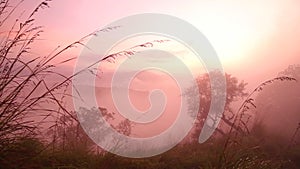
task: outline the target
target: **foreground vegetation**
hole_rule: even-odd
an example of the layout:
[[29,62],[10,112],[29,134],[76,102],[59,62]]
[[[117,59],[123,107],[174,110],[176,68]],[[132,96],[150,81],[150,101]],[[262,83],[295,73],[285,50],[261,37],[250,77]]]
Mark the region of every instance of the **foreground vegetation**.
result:
[[143,159],[132,159],[121,157],[108,153],[96,153],[87,149],[82,145],[78,145],[72,148],[70,145],[64,149],[61,147],[54,150],[37,139],[31,138],[23,138],[10,147],[9,153],[5,154],[1,154],[1,159],[0,164],[1,168],[36,168],[55,169],[59,168],[98,169],[108,169],[112,168],[117,169],[163,169],[167,168],[190,169],[239,168],[247,168],[251,169],[258,168],[283,168],[296,169],[300,167],[300,145],[295,145],[291,146],[277,140],[276,135],[266,138],[261,128],[257,127],[250,135],[236,137],[224,152],[225,137],[217,139],[211,139],[204,144],[192,143],[181,144],[165,153],[154,157]]

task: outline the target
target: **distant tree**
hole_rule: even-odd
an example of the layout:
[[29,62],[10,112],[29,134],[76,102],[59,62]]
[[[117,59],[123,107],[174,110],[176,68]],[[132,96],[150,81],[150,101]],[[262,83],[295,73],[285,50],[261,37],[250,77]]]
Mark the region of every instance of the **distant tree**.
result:
[[279,72],[278,76],[280,77],[281,76],[286,76],[294,78],[297,80],[300,80],[300,65],[295,64],[293,65],[287,66],[289,67],[284,70],[280,72]]
[[[86,126],[85,130],[96,131],[102,128],[102,123],[108,122],[111,126],[114,129],[118,132],[127,136],[131,134],[132,125],[128,119],[123,120],[118,122],[114,117],[114,112],[109,112],[106,108],[100,107],[98,109],[94,108],[89,109],[85,108],[81,108],[76,112],[72,111],[72,115],[75,119],[69,115],[61,116],[55,124],[51,128],[48,132],[48,138],[51,134],[52,138],[51,144],[52,146],[52,151],[61,151],[59,150],[68,151],[79,151],[87,153],[96,153],[94,152],[100,153],[100,149],[89,136],[83,128],[82,125]],[[83,121],[79,122],[76,114],[81,114],[81,117],[84,117]],[[103,116],[103,120],[99,120],[99,113],[101,112]],[[101,135],[102,136],[110,133],[105,133],[105,130],[102,130]],[[101,154],[105,152],[101,150]]]
[[[199,135],[209,111],[211,99],[211,90],[209,77],[208,73],[203,75],[199,76],[196,81],[198,86],[193,86],[193,87],[189,88],[186,92],[187,95],[199,97],[200,100],[200,104],[196,120],[196,124],[193,132],[192,137],[194,140],[198,140]],[[233,102],[246,96],[247,96],[247,93],[245,92],[245,88],[247,84],[243,81],[240,81],[235,77],[229,74],[225,74],[226,80],[226,104],[224,110],[224,111],[221,122],[223,126],[227,127],[232,125],[234,114],[232,107],[231,108]],[[190,109],[190,111],[195,111],[195,105],[199,103],[196,103],[194,99],[189,99]],[[216,129],[220,134],[224,134],[225,131],[221,128],[223,127],[219,127]],[[200,93],[197,94],[197,87],[198,87]],[[214,72],[217,73],[219,72]],[[189,97],[192,98],[194,97]]]

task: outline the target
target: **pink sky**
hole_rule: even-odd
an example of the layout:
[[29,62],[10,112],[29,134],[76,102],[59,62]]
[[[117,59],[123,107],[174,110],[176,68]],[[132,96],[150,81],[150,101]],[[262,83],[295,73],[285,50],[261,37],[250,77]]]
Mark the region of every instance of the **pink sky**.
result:
[[[39,43],[39,48],[40,52],[50,51],[59,44],[65,45],[76,40],[89,33],[125,16],[139,13],[154,12],[169,14],[184,19],[194,25],[207,37],[214,47],[218,54],[224,67],[225,71],[249,82],[251,87],[266,79],[276,76],[278,72],[290,65],[299,63],[300,48],[298,46],[300,43],[300,12],[299,10],[300,2],[296,0],[278,1],[237,1],[233,0],[219,1],[180,1],[176,2],[170,1],[130,1],[92,0],[88,1],[80,0],[76,1],[70,0],[56,1],[51,2],[51,8],[41,11],[36,17],[37,23],[45,26],[43,36],[44,42]],[[32,9],[39,1],[26,1],[24,7],[28,10]],[[69,53],[77,55],[80,54],[80,48]]]

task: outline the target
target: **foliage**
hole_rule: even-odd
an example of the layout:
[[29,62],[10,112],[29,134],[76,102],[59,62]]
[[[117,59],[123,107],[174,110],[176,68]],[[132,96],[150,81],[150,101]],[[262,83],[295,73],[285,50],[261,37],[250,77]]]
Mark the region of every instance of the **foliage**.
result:
[[[206,72],[206,74],[202,75],[197,78],[197,85],[199,86],[193,86],[184,93],[190,97],[189,102],[189,111],[194,112],[195,110],[195,105],[199,103],[195,103],[195,99],[191,99],[194,97],[197,90],[196,89],[198,88],[200,93],[195,96],[200,98],[200,103],[200,104],[197,116],[196,127],[192,136],[193,140],[196,141],[198,140],[198,136],[203,125],[204,121],[207,117],[209,111],[211,99],[211,92],[209,76]],[[238,79],[229,74],[225,74],[226,82],[226,103],[221,123],[223,124],[222,128],[224,128],[224,125],[228,127],[232,125],[232,121],[234,114],[232,107],[231,109],[231,104],[239,99],[244,97],[248,95],[245,91],[245,88],[247,84],[243,81],[238,81]],[[224,134],[224,131],[223,131],[221,127],[217,128],[218,133]],[[217,73],[219,72],[215,72],[213,73]]]

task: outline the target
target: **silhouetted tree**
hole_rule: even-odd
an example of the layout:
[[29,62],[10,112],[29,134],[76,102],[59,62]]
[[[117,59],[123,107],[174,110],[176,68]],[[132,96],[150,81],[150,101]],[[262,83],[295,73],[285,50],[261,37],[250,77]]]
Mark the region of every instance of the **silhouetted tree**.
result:
[[[199,97],[200,102],[199,110],[198,111],[196,123],[192,136],[193,140],[198,140],[199,135],[202,127],[208,114],[210,106],[211,98],[211,90],[209,76],[208,74],[200,75],[197,79],[197,84],[198,86],[194,86],[188,89],[186,92],[187,95]],[[221,124],[224,127],[228,127],[232,125],[233,121],[234,113],[232,107],[231,108],[233,102],[246,96],[248,95],[245,91],[245,86],[248,84],[243,81],[240,81],[235,77],[229,74],[225,74],[226,82],[226,103],[223,114]],[[194,102],[196,101],[192,99],[189,99],[190,109],[190,111],[195,111],[195,106],[193,105],[199,104],[199,103]],[[224,134],[225,131],[220,127],[217,128],[218,133]],[[197,87],[198,87],[200,93],[197,94]],[[214,72],[217,73],[219,72]],[[189,97],[192,98],[194,97]]]

